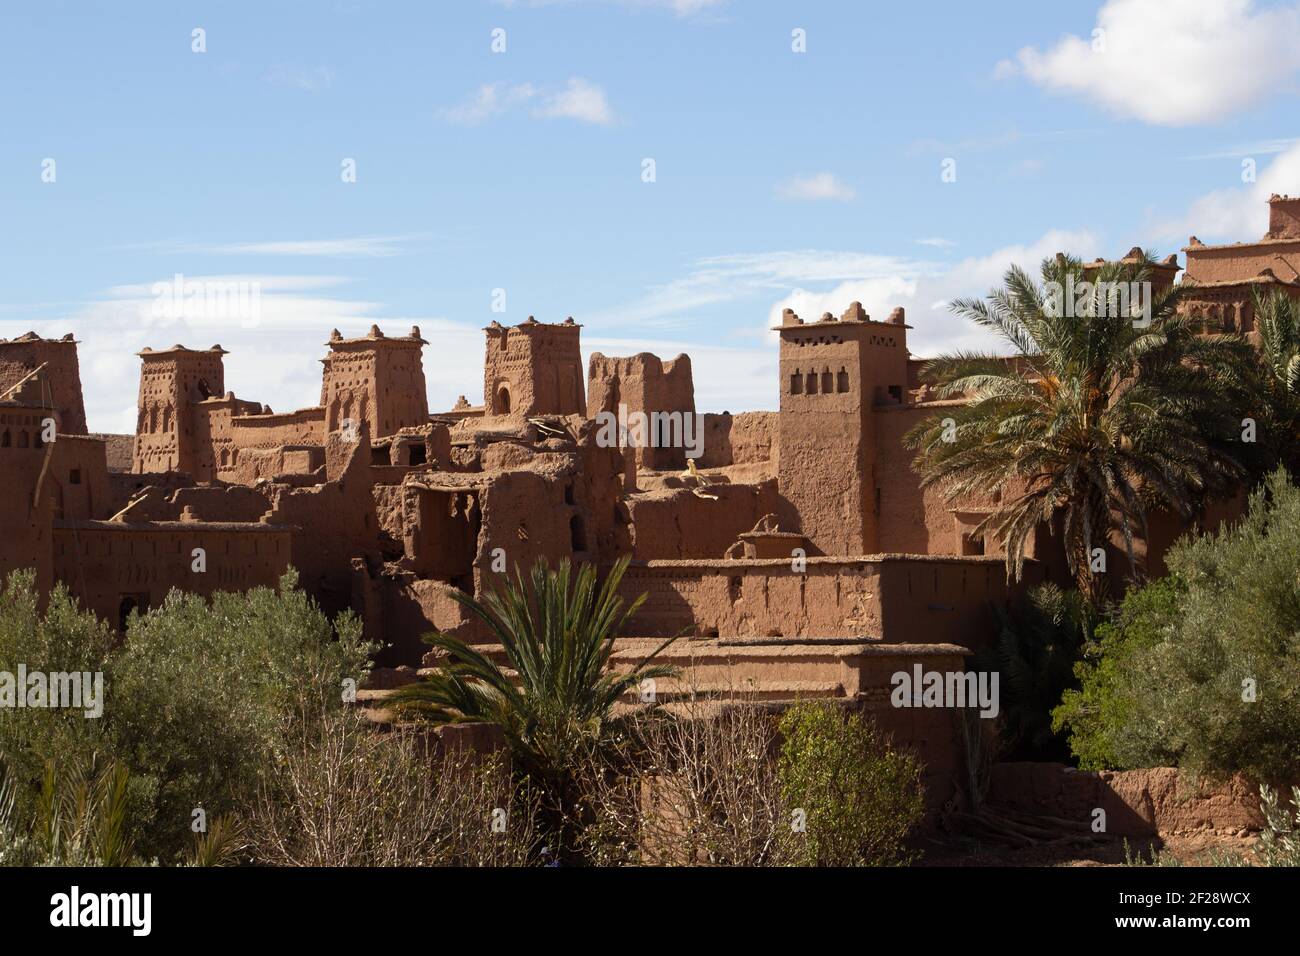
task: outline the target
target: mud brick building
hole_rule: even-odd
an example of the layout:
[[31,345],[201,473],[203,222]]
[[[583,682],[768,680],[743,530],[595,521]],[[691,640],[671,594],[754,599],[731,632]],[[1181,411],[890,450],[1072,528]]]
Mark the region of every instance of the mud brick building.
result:
[[[933,400],[919,380],[923,359],[910,355],[903,309],[875,321],[855,302],[842,313],[808,321],[787,310],[778,326],[780,411],[704,414],[702,454],[689,460],[680,446],[624,447],[602,440],[596,416],[619,409],[693,416],[695,401],[689,357],[591,355],[584,381],[578,324],[537,322],[485,328],[483,404],[429,413],[420,332],[345,338],[335,330],[325,344],[320,405],[281,414],[226,389],[226,350],[176,346],[142,350],[135,436],[88,435],[75,340],[26,335],[0,343],[0,574],[31,567],[42,594],[61,582],[87,607],[119,627],[176,588],[204,594],[274,584],[291,565],[324,609],[359,613],[385,664],[421,664],[423,633],[437,629],[488,642],[452,594],[482,593],[538,559],[584,561],[603,567],[629,555],[626,595],[649,595],[614,658],[632,660],[652,637],[686,635],[669,652],[689,677],[662,693],[772,700],[817,697],[861,700],[940,777],[958,768],[951,714],[889,707],[889,675],[921,665],[951,671],[996,634],[996,607],[1036,580],[1069,581],[1059,543],[1045,526],[1031,543],[1025,580],[1008,583],[998,546],[975,531],[996,501],[976,498],[953,505],[921,485],[901,438],[918,422],[960,402]],[[1256,243],[1187,246],[1186,304],[1212,328],[1254,331],[1250,291],[1262,285],[1300,293],[1300,199],[1272,198],[1270,232]],[[1183,527],[1156,517],[1143,551],[1155,563]],[[1179,268],[1173,256],[1156,267],[1156,282],[1172,282]]]

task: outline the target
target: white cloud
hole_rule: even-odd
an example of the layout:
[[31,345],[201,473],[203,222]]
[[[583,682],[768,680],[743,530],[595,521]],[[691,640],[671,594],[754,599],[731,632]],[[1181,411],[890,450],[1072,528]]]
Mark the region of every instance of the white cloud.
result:
[[777,187],[777,194],[779,198],[790,200],[826,200],[849,201],[855,198],[856,192],[830,172],[821,172],[803,177],[795,177]]
[[338,258],[377,258],[395,256],[408,252],[411,243],[429,238],[429,233],[328,239],[245,241],[222,243],[196,243],[171,240],[129,244],[117,247],[132,251],[143,251],[173,255],[186,254],[284,256]]
[[439,119],[462,125],[475,125],[530,102],[538,103],[530,113],[535,118],[566,118],[599,125],[612,125],[615,117],[602,88],[588,80],[573,76],[563,89],[550,91],[527,83],[509,84],[500,82],[483,85],[466,101],[456,106],[439,110],[434,114]]
[[1193,234],[1202,240],[1255,241],[1267,231],[1268,221],[1267,199],[1274,193],[1295,195],[1300,193],[1300,143],[1295,143],[1280,153],[1262,169],[1257,170],[1256,182],[1209,192],[1195,199],[1183,216],[1158,222],[1150,230],[1160,240],[1183,242]]
[[919,273],[865,276],[844,281],[831,288],[815,291],[797,287],[770,305],[764,326],[778,326],[783,309],[791,308],[806,321],[814,321],[827,311],[838,317],[851,301],[859,301],[874,319],[883,320],[895,306],[905,307],[908,324],[915,326],[907,338],[912,354],[924,357],[963,348],[1006,350],[1006,346],[948,310],[948,302],[961,297],[981,297],[998,285],[1010,264],[1018,264],[1036,275],[1041,260],[1062,251],[1090,259],[1099,253],[1099,243],[1090,232],[1053,230],[1028,245],[1010,245],[978,257],[969,257],[951,265],[933,264]]
[[498,82],[481,86],[475,94],[465,102],[457,106],[440,110],[435,115],[449,122],[465,125],[476,125],[533,98],[537,91],[529,84],[508,84]]
[[540,118],[567,118],[599,125],[611,125],[615,118],[602,88],[580,77],[570,78],[565,89],[546,96],[543,103],[532,112],[534,116]]
[[930,237],[912,240],[917,244],[939,248],[945,248],[954,246],[957,244],[952,240],[940,237]]
[[319,402],[320,365],[329,331],[335,327],[350,335],[362,335],[375,321],[392,334],[406,334],[412,321],[374,317],[381,309],[379,303],[334,297],[329,293],[350,280],[339,276],[236,274],[183,276],[184,281],[217,284],[257,283],[257,316],[204,314],[182,309],[183,315],[156,314],[155,306],[176,277],[160,276],[157,281],[123,284],[106,289],[99,297],[67,310],[61,319],[34,321],[24,318],[0,318],[0,337],[10,337],[32,329],[45,336],[60,336],[71,330],[81,343],[79,353],[85,401],[91,430],[127,433],[134,431],[139,360],[134,354],[147,346],[158,350],[178,343],[197,349],[219,343],[232,353],[226,360],[226,387],[243,398],[263,402],[282,412]]
[[610,327],[637,324],[664,327],[688,325],[698,317],[692,314],[705,307],[784,292],[801,283],[821,283],[868,277],[882,279],[917,276],[931,266],[916,260],[864,253],[812,250],[787,250],[763,253],[746,253],[707,257],[696,261],[687,275],[652,288],[642,298],[590,315],[587,320]]
[[1049,90],[1080,95],[1120,115],[1160,125],[1182,125],[1216,121],[1251,106],[1284,87],[1300,67],[1300,6],[1289,4],[1269,9],[1256,9],[1253,0],[1183,0],[1175,5],[1163,0],[1108,0],[1098,12],[1096,26],[1087,38],[1069,34],[1044,52],[1031,46],[1018,51],[1015,64],[1002,60],[994,70],[996,77],[1018,72]]

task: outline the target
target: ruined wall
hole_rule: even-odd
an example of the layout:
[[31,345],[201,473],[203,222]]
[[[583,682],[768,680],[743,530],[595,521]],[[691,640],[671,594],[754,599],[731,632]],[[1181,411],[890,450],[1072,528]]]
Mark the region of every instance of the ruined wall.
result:
[[507,328],[494,321],[486,330],[486,350],[484,368],[485,414],[493,416],[525,417],[547,415],[580,415],[586,412],[580,346],[580,327],[570,318],[559,324],[538,323],[531,315],[526,323]]
[[370,442],[363,422],[356,441],[348,441],[341,432],[329,434],[325,450],[327,483],[309,487],[275,484],[268,489],[278,521],[294,526],[291,548],[291,563],[300,572],[301,586],[318,601],[326,612],[332,614],[351,606],[353,586],[353,560],[378,561],[380,527],[369,472]]
[[702,468],[715,468],[743,464],[752,464],[777,460],[779,453],[779,413],[759,411],[734,414],[727,412],[720,414],[706,413],[704,417],[705,437],[703,454],[696,465]]
[[71,434],[85,434],[87,429],[76,341],[70,332],[59,340],[41,338],[32,331],[12,340],[0,340],[0,395],[6,392],[43,364],[44,387],[50,392],[44,397],[60,414],[60,429]]
[[[289,564],[290,530],[261,524],[214,524],[194,522],[169,522],[130,524],[112,522],[54,523],[54,572],[57,579],[66,583],[83,605],[117,627],[131,608],[157,607],[172,588],[209,596],[218,591],[242,591],[259,585],[274,586]],[[193,549],[202,548],[206,553],[206,572],[193,572]]]
[[[592,353],[588,368],[587,417],[594,419],[602,412],[620,415],[620,405],[629,414],[675,413],[679,416],[692,415],[696,412],[690,358],[684,354],[665,362],[652,353],[644,352],[630,357],[607,357],[600,353]],[[686,450],[678,440],[662,425],[644,436],[646,445],[630,449],[639,468],[680,470],[685,467]]]
[[684,632],[721,636],[839,637],[921,644],[948,642],[978,649],[991,640],[998,626],[991,606],[1002,603],[1036,579],[1033,567],[1022,585],[1008,585],[1001,560],[981,558],[932,558],[886,555],[862,559],[808,558],[805,571],[795,571],[790,561],[772,560],[663,561],[635,562],[629,569],[619,590],[628,601],[644,591],[649,596],[627,631],[632,636],[665,636]]
[[232,434],[232,421],[239,415],[260,413],[263,407],[258,403],[237,399],[230,393],[223,397],[204,400],[195,405],[192,418],[195,432],[195,449],[193,459],[193,477],[199,481],[211,481],[218,477],[221,471],[229,469],[236,446]]
[[635,495],[626,499],[625,506],[631,519],[633,555],[640,560],[666,559],[721,558],[742,532],[749,532],[763,515],[775,512],[779,503],[775,481],[766,481],[756,485],[720,484],[707,486],[706,493],[717,499],[701,497],[689,489]]

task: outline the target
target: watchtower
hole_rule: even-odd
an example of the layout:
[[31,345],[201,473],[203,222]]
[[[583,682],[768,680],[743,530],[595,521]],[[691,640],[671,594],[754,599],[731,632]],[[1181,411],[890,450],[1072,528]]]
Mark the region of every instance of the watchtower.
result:
[[837,320],[828,312],[818,322],[806,323],[788,308],[776,330],[780,336],[779,491],[783,500],[782,528],[803,532],[815,553],[830,555],[862,555],[878,551],[878,492],[874,406],[903,402],[907,376],[906,327],[901,309],[896,309],[887,322],[872,321],[857,301]]
[[373,324],[365,337],[346,339],[335,328],[328,343],[330,352],[324,359],[321,405],[326,409],[326,431],[331,432],[341,430],[345,421],[367,422],[370,436],[378,438],[394,435],[403,428],[426,425],[429,418],[426,383],[422,363],[422,348],[426,343],[416,326],[404,337],[387,337]]
[[540,323],[530,315],[527,321],[515,327],[505,327],[494,321],[486,330],[485,381],[485,415],[525,417],[540,415],[570,415],[586,413],[580,345],[580,326],[570,317],[560,324]]
[[195,427],[193,409],[199,402],[225,393],[223,356],[228,353],[217,344],[206,350],[192,350],[178,344],[158,352],[146,347],[138,354],[142,361],[138,403],[138,418],[132,472],[151,473],[174,471],[195,473],[202,451]]

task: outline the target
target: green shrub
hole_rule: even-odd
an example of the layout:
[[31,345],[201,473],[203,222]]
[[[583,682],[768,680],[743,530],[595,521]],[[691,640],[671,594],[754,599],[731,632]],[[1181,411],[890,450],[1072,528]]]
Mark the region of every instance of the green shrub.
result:
[[1059,706],[1052,712],[1052,727],[1057,733],[1069,731],[1069,746],[1082,770],[1119,769],[1173,762],[1177,755],[1162,749],[1160,730],[1137,717],[1142,708],[1142,690],[1132,682],[1141,675],[1135,668],[1135,657],[1155,646],[1171,632],[1186,588],[1178,577],[1171,575],[1129,592],[1110,620],[1099,625],[1074,669],[1079,687],[1065,690]]
[[292,571],[282,578],[279,589],[257,588],[242,594],[218,593],[209,602],[195,595],[172,592],[161,607],[131,619],[125,642],[57,587],[43,616],[36,606],[30,574],[13,575],[0,599],[0,666],[12,672],[23,662],[29,671],[103,671],[104,715],[90,720],[79,710],[27,709],[8,712],[0,723],[0,760],[13,784],[16,819],[38,817],[46,764],[77,768],[94,757],[126,769],[128,825],[141,856],[175,862],[194,843],[193,812],[201,807],[209,825],[234,808],[240,796],[253,792],[283,750],[282,730],[287,715],[343,707],[343,680],[362,678],[371,648],[361,640],[359,621],[347,614],[332,623],[306,595],[296,589],[297,577]]
[[1300,693],[1300,519],[1300,491],[1278,470],[1250,498],[1248,515],[1236,526],[1213,535],[1182,539],[1165,559],[1175,581],[1150,585],[1125,601],[1125,610],[1084,662],[1080,693],[1066,696],[1056,714],[1058,726],[1070,728],[1073,748],[1091,766],[1131,767],[1173,764],[1216,779],[1240,772],[1257,781],[1300,779]]
[[901,865],[912,859],[904,840],[924,815],[924,802],[920,780],[921,767],[912,755],[893,749],[863,715],[846,713],[838,706],[807,702],[793,706],[783,717],[779,725],[783,740],[778,767],[783,800],[792,815],[802,811],[804,841],[795,841],[794,857],[797,864],[822,866]]

